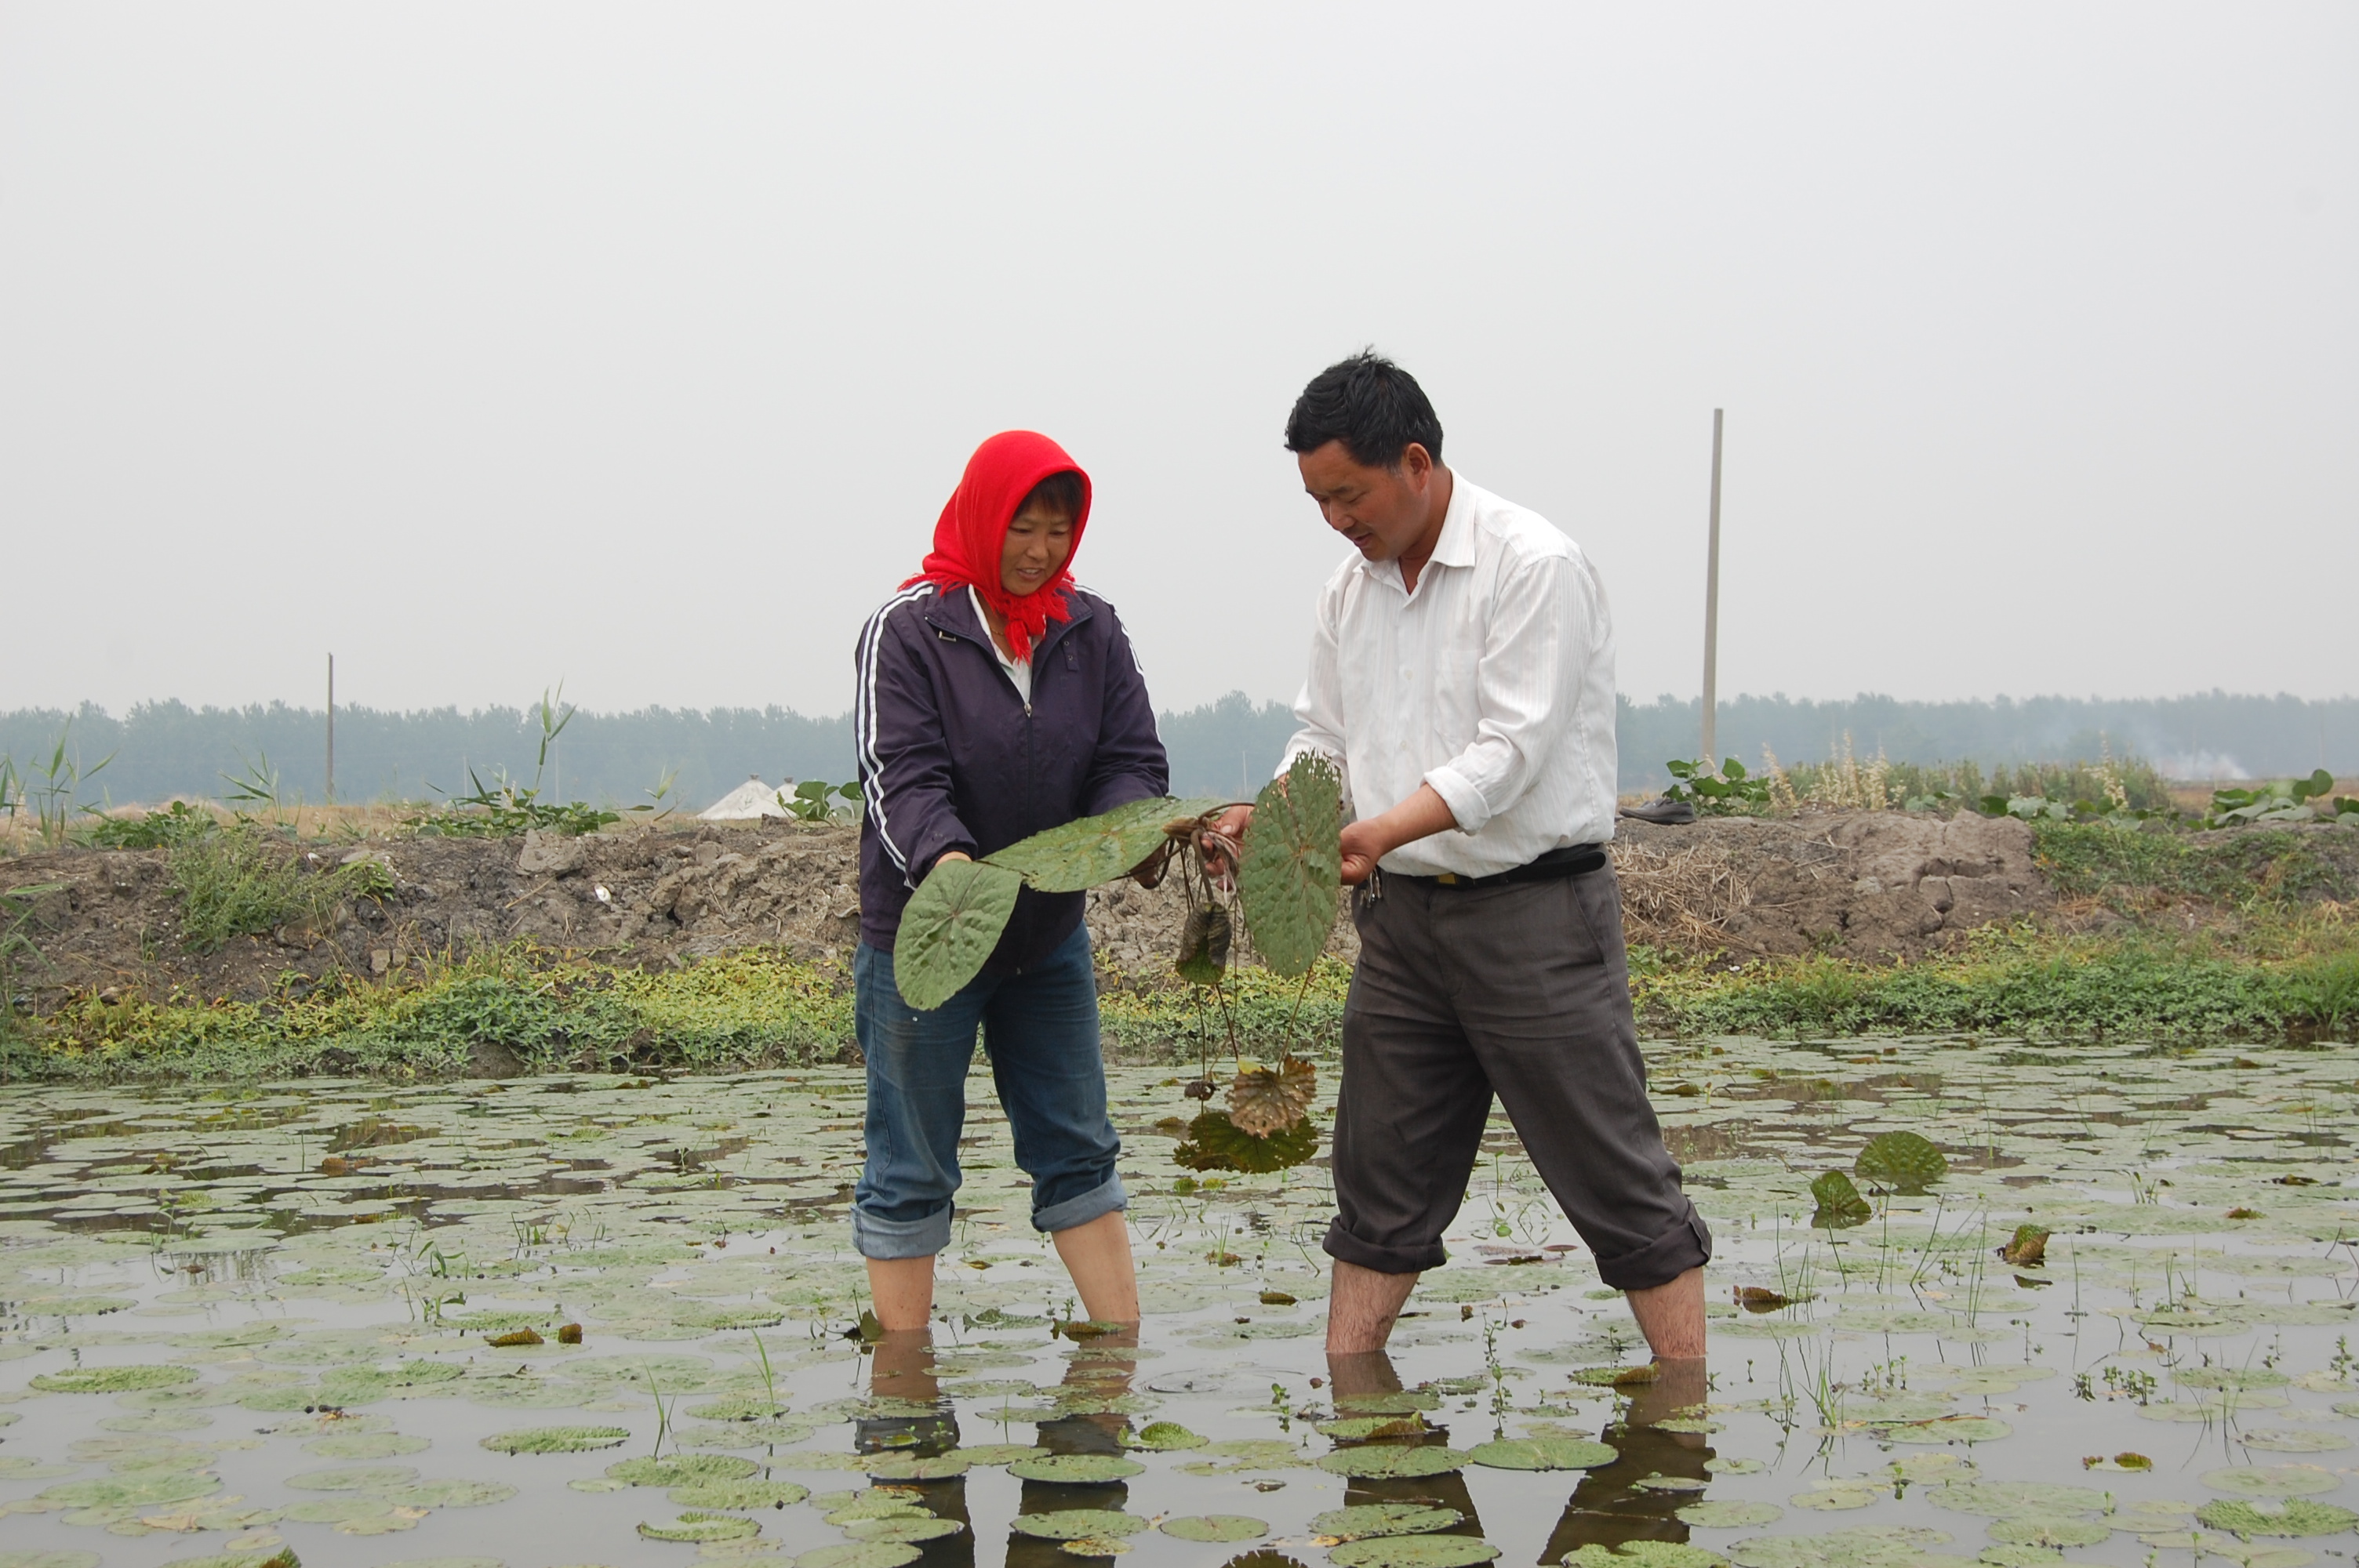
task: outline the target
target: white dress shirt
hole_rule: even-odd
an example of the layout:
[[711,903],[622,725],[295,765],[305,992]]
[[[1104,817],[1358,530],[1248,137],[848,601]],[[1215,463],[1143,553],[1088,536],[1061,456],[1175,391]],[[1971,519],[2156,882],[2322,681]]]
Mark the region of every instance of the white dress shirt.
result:
[[1300,724],[1279,771],[1302,751],[1318,751],[1341,765],[1349,816],[1378,816],[1430,783],[1450,807],[1459,827],[1406,845],[1382,859],[1382,869],[1411,875],[1498,873],[1561,846],[1606,842],[1613,835],[1616,800],[1613,627],[1603,584],[1577,546],[1544,519],[1454,476],[1452,494],[1435,551],[1409,593],[1396,561],[1372,563],[1353,553],[1329,579],[1320,598],[1306,682],[1294,708]]

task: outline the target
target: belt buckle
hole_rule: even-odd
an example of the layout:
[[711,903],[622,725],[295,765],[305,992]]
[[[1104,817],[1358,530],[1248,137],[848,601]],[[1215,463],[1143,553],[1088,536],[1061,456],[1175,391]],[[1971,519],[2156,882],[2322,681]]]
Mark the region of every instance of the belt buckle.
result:
[[1442,885],[1456,886],[1461,880],[1457,874],[1444,871],[1437,874],[1436,881]]

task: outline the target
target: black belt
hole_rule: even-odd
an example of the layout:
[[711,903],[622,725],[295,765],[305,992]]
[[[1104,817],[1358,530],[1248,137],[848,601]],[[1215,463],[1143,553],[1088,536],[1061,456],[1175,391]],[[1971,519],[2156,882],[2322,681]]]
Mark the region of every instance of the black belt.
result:
[[1594,845],[1576,845],[1553,849],[1524,864],[1500,872],[1479,876],[1446,872],[1431,876],[1393,873],[1402,880],[1461,890],[1473,890],[1510,884],[1579,876],[1598,871],[1608,863],[1604,849]]

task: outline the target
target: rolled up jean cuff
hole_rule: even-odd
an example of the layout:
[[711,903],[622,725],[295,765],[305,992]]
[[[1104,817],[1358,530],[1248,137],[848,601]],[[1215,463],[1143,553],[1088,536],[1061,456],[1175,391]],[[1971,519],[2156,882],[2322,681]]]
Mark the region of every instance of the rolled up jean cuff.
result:
[[1046,1233],[1061,1231],[1083,1225],[1107,1213],[1127,1210],[1127,1193],[1118,1175],[1110,1175],[1105,1182],[1085,1193],[1035,1211],[1031,1220],[1036,1230]]
[[1647,1246],[1612,1259],[1595,1260],[1603,1284],[1623,1291],[1658,1288],[1708,1261],[1712,1255],[1712,1238],[1709,1229],[1690,1203],[1683,1218]]
[[884,1261],[935,1256],[949,1244],[953,1206],[947,1203],[934,1214],[913,1220],[892,1220],[864,1212],[855,1206],[852,1216],[854,1248],[863,1257]]

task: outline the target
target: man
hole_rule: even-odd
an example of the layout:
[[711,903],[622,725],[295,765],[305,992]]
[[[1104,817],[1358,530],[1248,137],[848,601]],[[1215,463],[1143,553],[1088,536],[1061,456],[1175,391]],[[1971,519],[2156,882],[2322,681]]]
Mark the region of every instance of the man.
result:
[[[1332,1357],[1380,1351],[1420,1271],[1445,1261],[1441,1238],[1462,1201],[1495,1093],[1608,1284],[1622,1289],[1658,1361],[1692,1361],[1705,1353],[1701,1270],[1712,1248],[1647,1101],[1631,1006],[1616,881],[1603,853],[1615,814],[1614,645],[1609,609],[1595,573],[1573,542],[1537,515],[1475,487],[1441,464],[1441,426],[1415,379],[1387,360],[1364,352],[1321,373],[1293,407],[1285,440],[1328,524],[1356,547],[1323,589],[1289,752],[1317,752],[1338,764],[1351,810],[1340,849],[1362,948],[1347,1003],[1332,1165],[1339,1210],[1323,1244],[1335,1260],[1327,1346]],[[1248,829],[1250,807],[1223,819],[1231,837]]]

